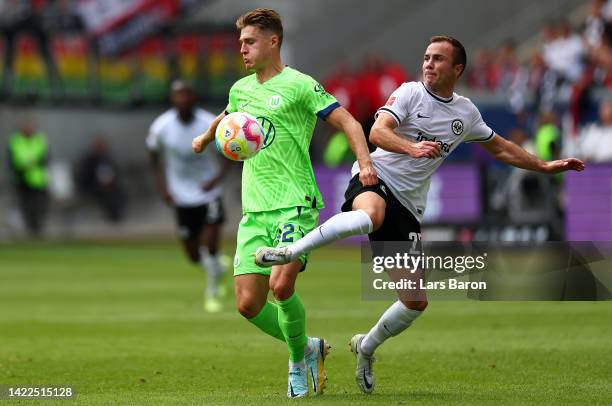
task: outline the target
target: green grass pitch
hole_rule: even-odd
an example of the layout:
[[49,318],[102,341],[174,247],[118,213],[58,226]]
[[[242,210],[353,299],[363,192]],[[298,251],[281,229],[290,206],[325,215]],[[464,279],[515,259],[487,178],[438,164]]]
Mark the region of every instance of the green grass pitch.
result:
[[[226,300],[227,311],[212,315],[202,312],[203,272],[187,264],[176,243],[53,243],[0,245],[0,384],[21,386],[74,385],[78,399],[65,404],[106,405],[153,404],[285,404],[287,355],[285,346],[258,331],[235,312],[231,294]],[[360,393],[353,380],[354,360],[346,344],[354,333],[366,331],[389,303],[361,301],[358,250],[332,246],[312,255],[308,271],[299,277],[298,289],[307,308],[307,333],[326,336],[334,346],[327,362],[329,381],[326,395],[298,401],[328,404],[367,405],[470,404],[603,404],[612,401],[612,302],[431,302],[427,312],[405,333],[388,341],[379,351],[376,365],[377,391],[369,397]]]

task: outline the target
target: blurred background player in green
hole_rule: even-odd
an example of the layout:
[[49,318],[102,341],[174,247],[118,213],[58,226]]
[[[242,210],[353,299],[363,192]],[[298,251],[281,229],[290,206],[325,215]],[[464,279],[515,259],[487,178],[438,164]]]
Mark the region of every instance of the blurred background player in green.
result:
[[[159,116],[152,124],[146,141],[158,191],[165,202],[175,208],[179,237],[190,261],[203,267],[208,276],[204,305],[206,312],[219,312],[222,307],[218,296],[223,294],[222,276],[225,272],[221,259],[219,246],[221,226],[224,221],[224,211],[221,197],[222,193],[221,180],[227,168],[228,161],[219,162],[219,157],[214,149],[208,148],[203,155],[195,155],[191,148],[192,139],[198,135],[203,127],[208,127],[215,117],[211,113],[195,107],[196,99],[194,90],[186,81],[177,80],[172,83],[170,97],[174,107]],[[162,171],[161,157],[163,160],[165,171]]]
[[[225,115],[237,111],[246,112],[258,118],[266,135],[262,149],[257,155],[244,163],[242,178],[242,205],[243,217],[239,225],[234,263],[235,288],[238,311],[266,334],[286,342],[289,350],[288,396],[292,398],[309,395],[308,378],[310,374],[314,395],[323,393],[326,377],[323,362],[329,347],[325,339],[307,337],[304,305],[295,290],[297,275],[306,268],[307,254],[287,264],[270,268],[260,267],[254,263],[254,253],[257,247],[264,245],[283,246],[292,243],[317,226],[319,209],[323,207],[322,197],[315,181],[309,154],[309,147],[315,125],[318,117],[345,133],[357,158],[361,181],[369,186],[377,182],[376,175],[371,163],[362,127],[314,78],[282,64],[280,52],[283,36],[282,23],[278,12],[268,9],[256,9],[241,16],[235,24],[240,32],[241,54],[247,70],[255,73],[236,82],[231,89],[226,110],[217,117],[207,131],[192,141],[194,151],[201,152],[212,141],[218,124]],[[275,303],[266,300],[271,289]]]
[[29,234],[34,237],[39,236],[42,230],[48,207],[48,155],[49,157],[47,138],[43,133],[36,131],[33,121],[26,119],[19,130],[10,135],[8,146],[10,171],[12,175],[12,181],[18,197],[19,207],[24,223]]

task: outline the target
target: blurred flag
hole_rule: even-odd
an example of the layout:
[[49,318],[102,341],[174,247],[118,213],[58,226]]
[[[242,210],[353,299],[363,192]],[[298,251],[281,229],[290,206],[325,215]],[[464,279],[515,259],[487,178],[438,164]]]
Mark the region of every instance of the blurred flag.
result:
[[16,41],[16,54],[14,59],[12,89],[14,95],[22,97],[31,97],[44,98],[48,96],[50,91],[49,79],[47,73],[47,68],[38,43],[31,34],[21,34]]
[[169,83],[171,76],[170,67],[167,61],[166,55],[168,50],[164,39],[160,38],[149,38],[138,48],[141,95],[145,102],[151,102],[155,103],[165,100]]
[[98,62],[98,85],[101,99],[111,104],[129,104],[133,98],[133,82],[135,79],[134,58],[130,54],[115,58],[110,58],[105,56],[101,56]]
[[98,39],[100,52],[106,55],[116,55],[128,48],[134,47],[147,37],[156,32],[163,26],[173,22],[181,10],[193,5],[195,1],[187,0],[79,0],[78,5],[79,12],[85,23],[87,31]]
[[69,98],[74,98],[81,99],[90,96],[90,87],[89,74],[90,70],[89,51],[89,47],[86,39],[82,34],[76,33],[63,33],[55,36],[52,40],[52,51],[57,65],[57,69],[64,95]]

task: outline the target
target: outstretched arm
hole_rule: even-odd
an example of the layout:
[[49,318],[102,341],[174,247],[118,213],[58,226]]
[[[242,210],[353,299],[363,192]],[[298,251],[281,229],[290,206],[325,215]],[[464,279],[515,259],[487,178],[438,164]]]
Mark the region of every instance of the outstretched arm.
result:
[[584,170],[585,166],[581,160],[575,158],[571,158],[548,161],[544,161],[529,153],[515,143],[511,142],[496,134],[491,141],[487,142],[481,144],[495,159],[513,166],[520,168],[539,172],[552,174],[571,170],[580,171]]
[[347,138],[350,146],[356,157],[360,169],[359,178],[361,182],[364,186],[370,186],[378,183],[378,179],[370,157],[364,133],[362,127],[346,109],[342,107],[338,107],[331,112],[325,120],[337,129],[343,131]]
[[192,148],[195,153],[201,153],[205,149],[207,145],[213,141],[217,127],[220,122],[226,115],[225,111],[224,111],[216,117],[212,122],[208,129],[203,133],[195,138],[192,142]]

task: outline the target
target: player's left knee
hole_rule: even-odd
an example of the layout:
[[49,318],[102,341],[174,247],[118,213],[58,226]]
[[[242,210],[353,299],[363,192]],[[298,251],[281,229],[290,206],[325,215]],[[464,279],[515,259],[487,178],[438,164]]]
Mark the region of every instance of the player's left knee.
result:
[[285,300],[291,297],[294,291],[294,284],[290,280],[283,278],[270,282],[270,288],[276,300]]
[[367,207],[360,209],[364,212],[369,216],[372,223],[373,229],[374,231],[379,229],[384,221],[385,212],[376,207]]
[[419,311],[423,311],[427,308],[428,304],[428,301],[424,300],[425,301],[406,301],[402,300],[402,303],[409,309]]

